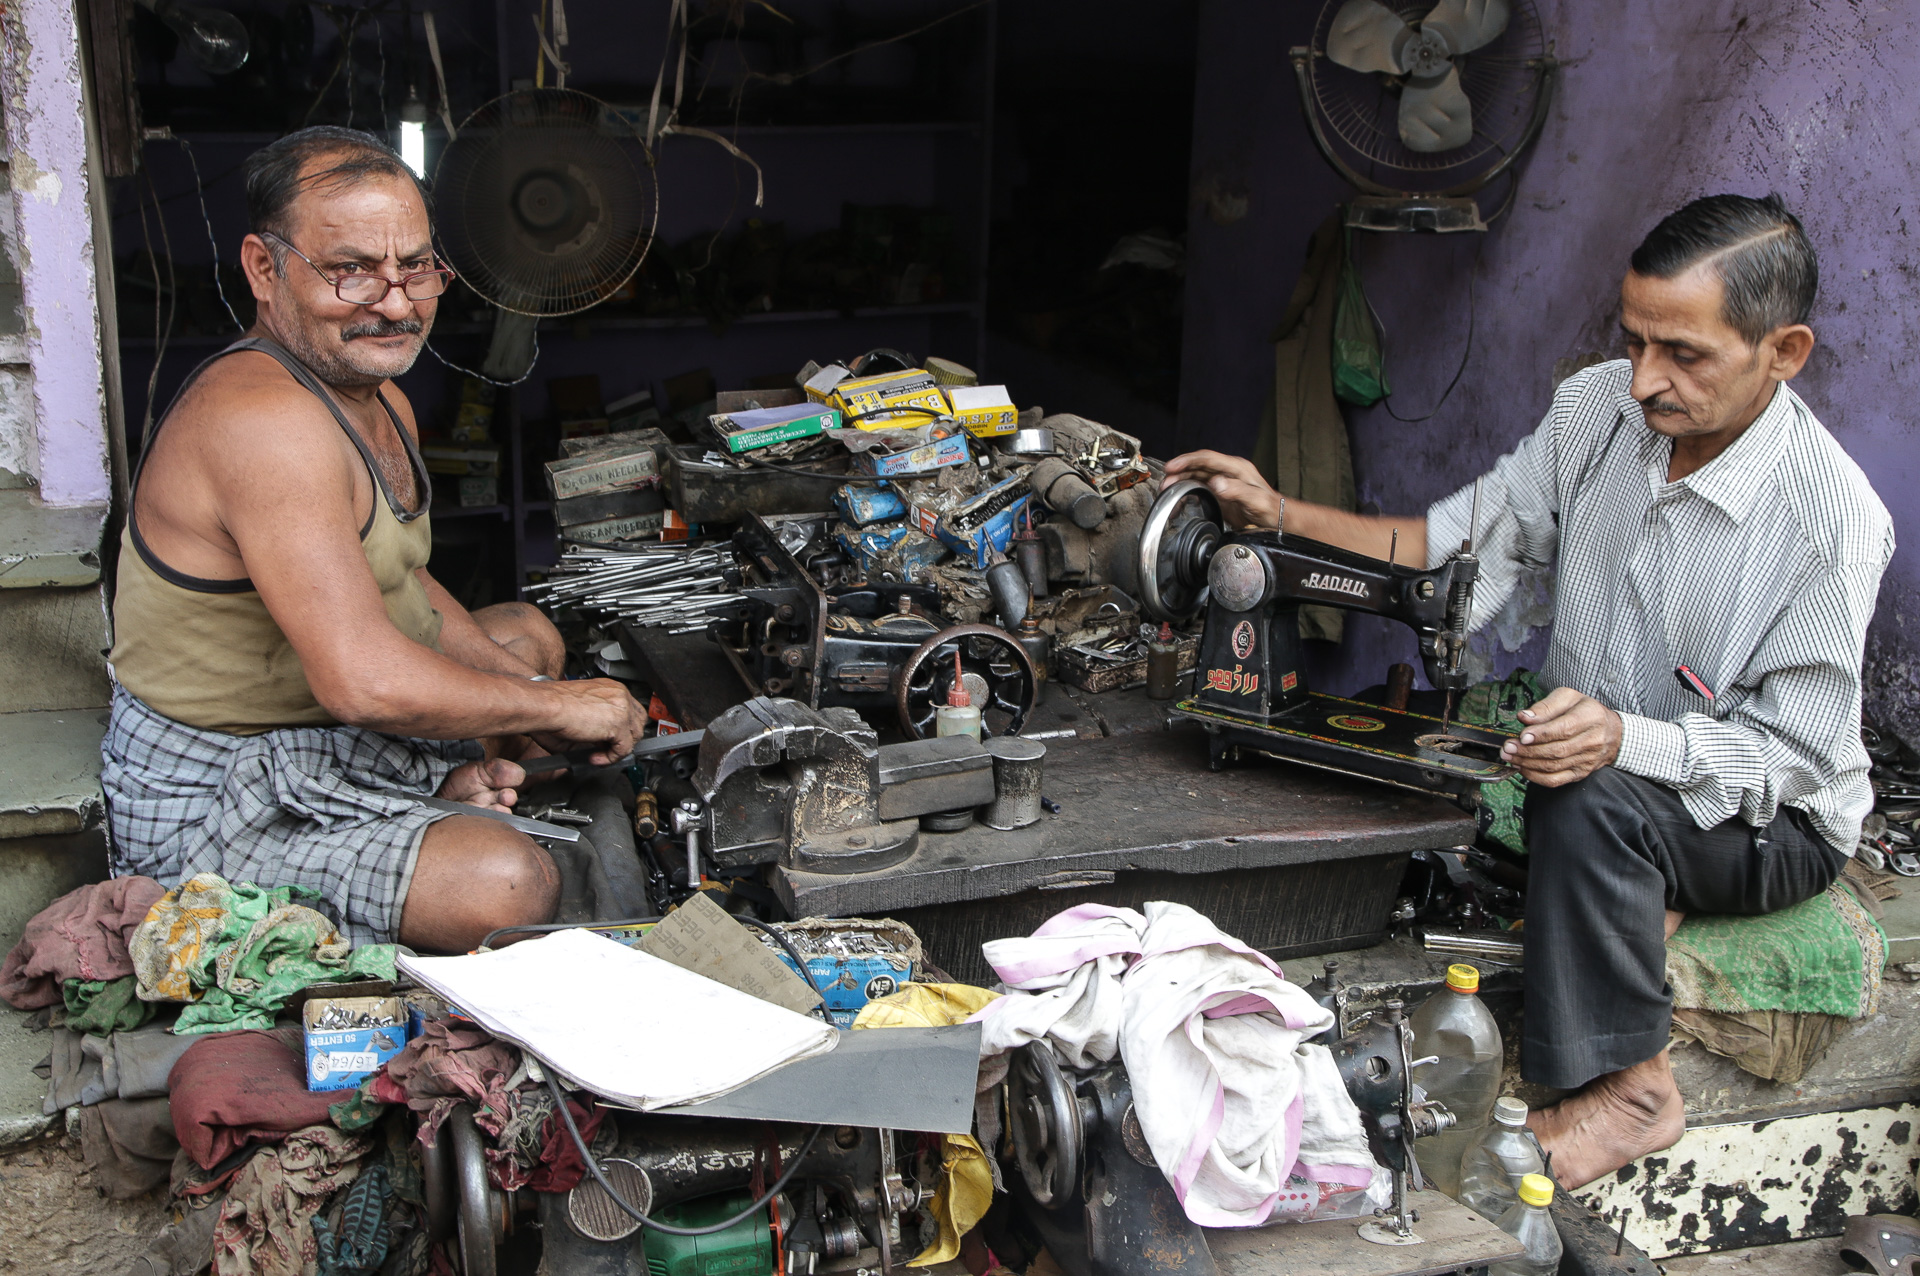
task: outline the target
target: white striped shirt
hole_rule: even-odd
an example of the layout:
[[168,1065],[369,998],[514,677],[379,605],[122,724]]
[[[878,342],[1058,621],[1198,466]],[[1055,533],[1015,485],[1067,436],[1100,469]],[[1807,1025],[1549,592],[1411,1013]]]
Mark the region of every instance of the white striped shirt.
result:
[[[1523,572],[1557,568],[1555,619],[1542,680],[1592,696],[1618,712],[1624,725],[1617,767],[1673,788],[1702,829],[1738,816],[1756,827],[1769,823],[1782,803],[1802,809],[1831,844],[1851,854],[1874,800],[1860,731],[1863,640],[1894,541],[1890,516],[1860,469],[1785,383],[1753,424],[1713,461],[1679,481],[1666,481],[1673,442],[1648,428],[1630,389],[1631,365],[1623,359],[1584,370],[1561,385],[1543,422],[1482,480],[1478,554],[1483,561],[1472,614],[1476,628],[1497,614]],[[1473,495],[1471,484],[1428,510],[1428,555],[1435,565],[1466,535]],[[1683,687],[1674,670],[1682,664],[1694,671],[1714,694],[1710,701]]]

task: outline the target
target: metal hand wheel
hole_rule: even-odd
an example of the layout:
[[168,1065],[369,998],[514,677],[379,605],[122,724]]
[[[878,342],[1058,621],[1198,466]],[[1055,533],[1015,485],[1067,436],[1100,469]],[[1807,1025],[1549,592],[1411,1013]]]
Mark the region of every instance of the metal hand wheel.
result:
[[985,624],[955,626],[932,636],[911,654],[894,677],[896,707],[902,729],[911,740],[935,736],[938,707],[944,705],[955,677],[954,656],[959,651],[961,676],[973,706],[982,710],[983,737],[1020,734],[1038,701],[1038,681],[1030,656],[1009,633]]

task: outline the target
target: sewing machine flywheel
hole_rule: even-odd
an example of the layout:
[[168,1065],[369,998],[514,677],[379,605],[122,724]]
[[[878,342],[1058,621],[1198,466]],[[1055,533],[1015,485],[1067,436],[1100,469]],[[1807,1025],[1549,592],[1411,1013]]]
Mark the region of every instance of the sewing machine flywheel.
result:
[[1057,1208],[1078,1195],[1083,1164],[1084,1136],[1081,1111],[1071,1083],[1048,1043],[1043,1040],[1029,1043],[1014,1052],[1007,1081],[1007,1118],[1016,1160],[1023,1180],[1036,1203],[1045,1208]]
[[1167,488],[1157,499],[1146,519],[1139,543],[1138,574],[1142,608],[1156,620],[1177,623],[1188,619],[1205,607],[1208,595],[1208,566],[1223,535],[1223,518],[1217,498],[1203,483],[1184,479]]
[[953,626],[927,639],[908,658],[895,675],[894,692],[900,726],[910,739],[930,738],[936,733],[937,707],[945,703],[953,678],[955,648],[960,651],[961,679],[974,705],[982,710],[984,736],[1019,735],[1038,701],[1038,679],[1031,657],[1010,634],[984,623]]

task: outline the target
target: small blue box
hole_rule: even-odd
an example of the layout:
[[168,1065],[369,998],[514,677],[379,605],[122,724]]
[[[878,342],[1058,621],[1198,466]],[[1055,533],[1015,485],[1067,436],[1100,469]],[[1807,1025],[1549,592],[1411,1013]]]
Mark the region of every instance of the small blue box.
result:
[[883,560],[897,560],[903,579],[913,579],[921,569],[928,567],[946,557],[948,549],[938,541],[903,523],[889,523],[856,529],[843,527],[837,535],[841,545],[858,563],[863,573],[870,575],[885,564]]
[[[891,995],[911,981],[914,973],[912,962],[904,954],[886,955],[867,954],[846,956],[830,955],[811,955],[806,958],[807,967],[823,994],[825,1008],[831,1021],[840,1029],[851,1029],[855,1019],[869,1001]],[[801,973],[789,955],[780,951],[778,958],[797,974]]]
[[960,464],[968,459],[970,452],[964,432],[952,435],[901,451],[887,452],[871,450],[856,454],[856,464],[868,472],[883,477],[928,473],[935,470]]
[[[405,1047],[410,1035],[409,1009],[397,996],[348,998],[309,998],[303,1009],[307,1086],[309,1091],[353,1090]],[[332,1030],[315,1027],[329,1009],[392,1019],[391,1025]]]
[[898,493],[888,484],[847,484],[836,490],[833,497],[833,503],[843,520],[852,525],[861,527],[878,522],[902,518],[906,512],[906,505]]

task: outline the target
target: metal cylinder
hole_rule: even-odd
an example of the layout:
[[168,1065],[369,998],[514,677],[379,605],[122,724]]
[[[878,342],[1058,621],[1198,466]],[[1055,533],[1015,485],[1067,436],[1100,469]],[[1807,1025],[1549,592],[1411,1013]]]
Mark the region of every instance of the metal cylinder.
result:
[[1046,746],[1038,741],[1015,736],[998,736],[986,742],[986,747],[993,760],[996,791],[995,800],[980,810],[981,823],[1002,831],[1023,828],[1038,821],[1041,814],[1042,775]]
[[1150,700],[1172,700],[1180,693],[1180,651],[1177,643],[1162,644],[1155,641],[1148,644],[1146,675],[1146,694]]
[[1010,632],[1017,632],[1029,609],[1030,602],[1028,581],[1017,564],[1005,559],[987,568],[986,583],[1002,628]]
[[1406,711],[1413,683],[1414,671],[1412,664],[1401,662],[1390,665],[1388,670],[1386,684],[1385,707],[1397,711]]
[[1037,682],[1035,706],[1044,703],[1050,679],[1050,663],[1052,636],[1040,629],[1038,619],[1030,615],[1022,623],[1016,639],[1026,652],[1034,667]]
[[1028,485],[1046,507],[1054,512],[1068,515],[1077,526],[1089,530],[1100,525],[1107,515],[1106,502],[1071,464],[1056,457],[1041,459],[1031,468]]
[[1037,599],[1048,597],[1047,558],[1045,544],[1036,536],[1028,535],[1014,538],[1015,560],[1027,582],[1031,597]]

